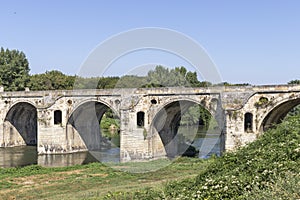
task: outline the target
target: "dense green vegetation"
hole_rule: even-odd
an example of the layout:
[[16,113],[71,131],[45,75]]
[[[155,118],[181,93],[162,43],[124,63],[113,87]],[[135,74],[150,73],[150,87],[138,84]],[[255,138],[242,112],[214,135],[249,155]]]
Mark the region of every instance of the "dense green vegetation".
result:
[[133,192],[117,192],[107,194],[106,199],[299,199],[300,197],[300,119],[300,115],[288,118],[274,129],[267,132],[260,136],[258,140],[234,152],[226,153],[221,157],[217,158],[211,158],[209,167],[199,173],[197,177],[193,179],[187,179],[183,181],[178,181],[170,182],[161,189],[145,189]]
[[296,80],[298,79],[290,81],[289,80],[288,84],[300,84],[300,80]]
[[[111,109],[108,109],[103,116],[100,122],[100,126],[102,130],[106,130],[108,134],[109,133],[114,134],[118,134],[118,133],[120,129],[120,122],[119,118],[115,115]],[[108,137],[111,135],[107,135]]]
[[76,76],[72,76],[66,75],[56,70],[50,71],[46,71],[45,73],[32,75],[30,78],[30,82],[26,85],[32,90],[54,90],[67,89],[65,90],[74,89],[100,89],[123,88],[133,88],[156,87],[174,87],[178,86],[193,87],[205,87],[211,85],[210,83],[206,82],[200,82],[198,81],[196,72],[187,72],[186,68],[182,67],[177,67],[170,70],[162,66],[157,66],[154,70],[150,70],[147,76],[142,77],[133,75],[127,75],[120,77],[95,77],[85,78]]
[[2,85],[3,86],[5,90],[15,91],[20,90],[24,90],[29,81],[29,72],[30,70],[28,61],[24,53],[17,50],[7,50],[9,49],[4,50],[4,48],[0,48],[0,85]]
[[56,90],[69,89],[73,89],[74,82],[75,78],[74,76],[68,76],[59,71],[55,70],[51,70],[53,71],[46,71],[46,72],[42,74],[38,74],[32,75],[30,76],[30,80],[28,84],[28,87],[32,90]]
[[200,125],[204,125],[207,129],[210,121],[212,117],[210,113],[204,107],[197,104],[194,105],[189,107],[187,111],[183,114],[180,121],[180,125],[183,126]]
[[300,105],[299,105],[295,107],[290,110],[287,116],[287,117],[292,116],[297,116],[298,115],[299,117],[300,113]]

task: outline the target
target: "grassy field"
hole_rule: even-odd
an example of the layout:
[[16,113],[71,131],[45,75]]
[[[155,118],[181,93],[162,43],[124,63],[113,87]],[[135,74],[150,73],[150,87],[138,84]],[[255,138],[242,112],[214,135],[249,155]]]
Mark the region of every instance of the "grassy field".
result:
[[[38,166],[29,166],[22,168],[14,168],[0,169],[0,199],[94,199],[105,195],[110,192],[114,193],[118,191],[129,192],[149,188],[149,187],[158,190],[166,183],[175,180],[181,180],[194,177],[209,166],[210,160],[205,161],[197,159],[187,158],[180,158],[171,163],[169,160],[158,160],[147,162],[119,164],[112,167],[108,167],[99,163],[93,163],[86,165],[58,168],[45,168]],[[147,172],[145,173],[137,173],[135,172]]]

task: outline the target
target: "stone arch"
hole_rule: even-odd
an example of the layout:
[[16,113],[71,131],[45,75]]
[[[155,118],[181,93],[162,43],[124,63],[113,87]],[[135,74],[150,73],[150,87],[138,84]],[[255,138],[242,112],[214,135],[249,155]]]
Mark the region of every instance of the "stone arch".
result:
[[8,111],[4,120],[3,130],[4,138],[4,146],[10,146],[31,145],[37,145],[37,110],[35,106],[31,103],[27,102],[17,102],[12,105]]
[[[90,98],[89,98],[79,101],[75,101],[73,98],[72,103],[75,102],[77,102],[73,104],[71,108],[73,108],[68,112],[70,117],[74,112],[76,110],[82,105],[86,103],[93,102],[97,103],[97,102],[107,106],[109,108],[119,117],[120,117],[120,115],[116,108],[112,106],[106,101],[98,99]],[[118,99],[114,101],[119,101]]]
[[115,110],[102,101],[92,100],[87,100],[82,102],[75,107],[72,112],[67,122],[67,134],[71,140],[70,145],[73,150],[77,148],[79,150],[99,150],[110,147],[110,142],[106,138],[102,137],[101,133],[100,122],[105,112],[110,108],[115,114],[119,116],[115,111]]
[[169,101],[161,106],[157,111],[154,116],[150,126],[150,132],[153,148],[152,146],[153,156],[156,157],[166,156],[170,158],[175,157],[179,155],[183,155],[189,147],[189,145],[186,146],[186,148],[180,148],[178,145],[179,139],[178,141],[177,133],[181,117],[188,109],[190,107],[196,104],[202,107],[206,110],[212,115],[210,111],[199,102],[194,100],[186,99],[174,99],[173,101]]
[[300,104],[300,97],[296,98],[292,98],[294,99],[288,98],[290,99],[285,99],[281,101],[272,107],[266,114],[262,116],[262,119],[259,124],[259,132],[263,132],[271,128],[276,124],[280,123],[289,112],[291,109]]
[[[154,109],[156,110],[153,110],[154,116],[161,110],[165,108],[168,105],[173,102],[180,101],[185,101],[200,105],[201,106],[206,109],[206,110],[210,112],[210,114],[214,115],[215,114],[211,108],[209,104],[203,103],[206,101],[205,98],[199,98],[201,99],[196,98],[184,97],[173,97],[175,98],[170,98],[165,101],[161,104],[157,104],[155,105],[160,105]],[[214,97],[213,99],[215,99]]]

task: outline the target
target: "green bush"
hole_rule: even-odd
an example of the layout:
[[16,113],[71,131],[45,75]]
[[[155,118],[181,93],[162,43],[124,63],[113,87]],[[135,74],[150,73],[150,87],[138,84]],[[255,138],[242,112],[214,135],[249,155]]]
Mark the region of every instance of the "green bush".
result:
[[[132,199],[250,199],[282,199],[300,199],[299,185],[300,175],[300,116],[289,117],[274,129],[268,131],[262,135],[254,142],[234,152],[225,153],[221,158],[211,158],[211,165],[194,179],[188,179],[184,181],[172,182],[166,185],[161,191],[148,189],[131,194],[125,194]],[[115,193],[109,193],[110,197],[113,199]],[[120,195],[117,199],[123,199]]]

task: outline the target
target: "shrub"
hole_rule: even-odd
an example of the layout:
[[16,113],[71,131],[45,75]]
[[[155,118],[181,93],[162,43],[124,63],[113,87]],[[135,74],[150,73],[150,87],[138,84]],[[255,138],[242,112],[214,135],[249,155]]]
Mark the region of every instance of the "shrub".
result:
[[289,117],[274,129],[268,131],[262,135],[254,142],[234,152],[226,153],[221,158],[212,158],[213,160],[208,168],[198,175],[196,179],[188,179],[184,181],[174,182],[169,183],[164,187],[162,191],[155,191],[151,189],[147,189],[135,193],[130,196],[133,199],[250,199],[273,199],[275,196],[278,199],[299,199],[300,195],[299,191],[300,169],[300,116]]

